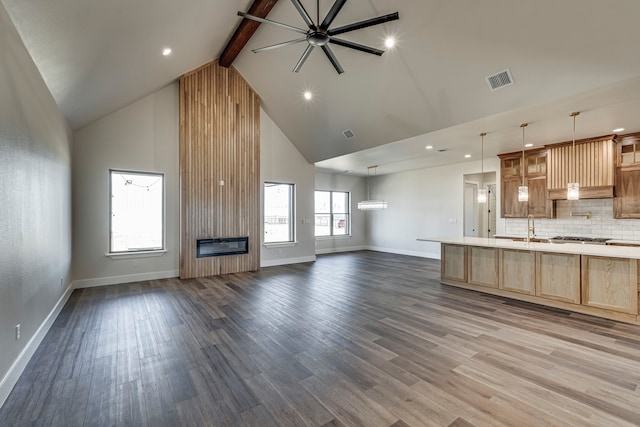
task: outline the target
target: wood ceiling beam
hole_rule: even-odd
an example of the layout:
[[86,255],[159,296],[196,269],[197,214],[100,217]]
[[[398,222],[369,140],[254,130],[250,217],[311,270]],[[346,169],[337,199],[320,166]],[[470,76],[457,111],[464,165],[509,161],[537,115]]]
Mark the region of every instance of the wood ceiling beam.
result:
[[[229,67],[259,27],[260,23],[255,21],[244,18],[236,29],[229,42],[228,42],[220,56],[219,65],[223,67]],[[255,0],[247,12],[247,13],[261,18],[266,18],[269,13],[278,0]]]

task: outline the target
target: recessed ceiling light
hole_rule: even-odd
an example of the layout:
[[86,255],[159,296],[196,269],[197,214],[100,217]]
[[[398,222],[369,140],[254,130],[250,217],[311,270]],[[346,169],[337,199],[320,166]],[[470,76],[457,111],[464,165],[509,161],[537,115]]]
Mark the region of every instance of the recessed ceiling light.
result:
[[531,147],[534,145],[532,143],[528,143],[524,145],[526,146],[524,147],[528,147],[526,148]]
[[311,100],[312,98],[312,93],[309,91],[305,91],[303,95],[306,100]]
[[466,158],[470,158],[471,156],[471,154],[465,154],[464,158],[465,157]]
[[392,48],[395,44],[395,39],[392,37],[387,37],[385,41],[385,46],[388,48]]
[[615,128],[617,129],[613,129],[612,132],[616,133],[621,132],[625,130],[625,128]]
[[433,148],[433,146],[429,145],[424,148],[428,150],[434,149]]
[[163,49],[162,54],[164,56],[168,56],[172,53],[172,49],[168,47],[167,47]]

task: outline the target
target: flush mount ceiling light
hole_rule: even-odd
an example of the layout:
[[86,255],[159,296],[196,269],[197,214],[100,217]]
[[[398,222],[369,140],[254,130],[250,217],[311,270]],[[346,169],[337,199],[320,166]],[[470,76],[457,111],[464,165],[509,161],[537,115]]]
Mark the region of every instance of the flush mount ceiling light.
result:
[[262,23],[270,24],[302,34],[304,37],[253,50],[254,54],[307,41],[308,45],[294,68],[294,72],[298,73],[315,47],[320,47],[339,74],[345,72],[330,48],[329,43],[380,56],[385,52],[382,50],[363,45],[336,37],[338,35],[376,25],[399,19],[398,11],[393,13],[361,21],[332,29],[329,28],[347,0],[336,0],[322,22],[320,22],[319,1],[317,0],[317,7],[316,22],[314,22],[299,0],[291,0],[294,6],[307,26],[307,30],[237,11],[239,16]]
[[573,134],[572,155],[570,173],[570,175],[574,181],[567,184],[567,200],[579,200],[579,183],[577,182],[576,175],[575,148],[575,140],[576,116],[580,114],[580,112],[574,112],[569,115],[573,118]]
[[368,174],[367,179],[367,200],[358,202],[358,209],[363,210],[379,210],[387,208],[387,202],[382,200],[374,200],[370,199],[369,189],[370,171],[372,169],[374,169],[374,176],[377,170],[377,165],[369,166],[367,169]]
[[523,202],[528,201],[528,186],[525,185],[525,155],[524,151],[525,145],[525,129],[528,125],[528,123],[523,123],[519,126],[522,128],[522,155],[521,170],[522,180],[521,185],[518,189],[518,201]]
[[484,155],[484,136],[486,136],[486,132],[483,132],[480,134],[481,138],[481,183],[480,187],[477,192],[477,202],[482,204],[487,202],[487,191],[484,187],[484,171],[483,167]]

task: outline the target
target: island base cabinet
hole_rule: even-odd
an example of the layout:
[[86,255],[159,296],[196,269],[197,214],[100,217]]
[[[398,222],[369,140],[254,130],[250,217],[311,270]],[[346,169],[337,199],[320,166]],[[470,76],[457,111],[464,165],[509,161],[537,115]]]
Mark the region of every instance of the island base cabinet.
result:
[[570,254],[546,252],[536,252],[536,296],[576,304],[580,304],[581,300],[580,254]]
[[446,244],[442,243],[441,246],[441,275],[442,279],[451,280],[466,283],[467,281],[467,247],[463,245]]
[[529,251],[506,249],[499,249],[499,288],[505,290],[530,295],[535,295],[535,281],[536,259],[535,252]]
[[620,312],[632,314],[638,314],[638,278],[637,274],[638,261],[634,259],[613,258],[582,255],[582,303],[585,305]]
[[472,284],[494,288],[498,288],[498,249],[492,248],[468,246],[468,282]]

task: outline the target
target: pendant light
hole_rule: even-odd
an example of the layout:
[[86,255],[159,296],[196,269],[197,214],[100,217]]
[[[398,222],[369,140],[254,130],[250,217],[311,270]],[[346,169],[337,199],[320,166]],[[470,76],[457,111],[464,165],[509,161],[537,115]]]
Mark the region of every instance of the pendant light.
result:
[[370,170],[374,168],[374,175],[377,170],[377,165],[367,167],[368,174],[367,179],[367,200],[358,202],[358,209],[363,210],[378,210],[387,208],[387,202],[382,200],[370,200],[369,190]]
[[480,187],[477,192],[477,201],[479,204],[483,204],[487,202],[487,191],[484,187],[484,172],[483,168],[484,154],[484,136],[486,136],[486,132],[480,133],[481,139],[481,167],[481,183]]
[[572,158],[570,172],[570,178],[574,182],[568,182],[567,187],[567,200],[579,200],[579,184],[576,178],[577,174],[576,173],[575,140],[576,116],[580,114],[580,112],[574,112],[569,115],[573,118],[573,135],[572,154]]
[[525,185],[525,129],[528,125],[528,123],[523,123],[519,126],[522,128],[522,161],[521,166],[522,182],[518,189],[518,201],[523,202],[528,201],[528,186]]

